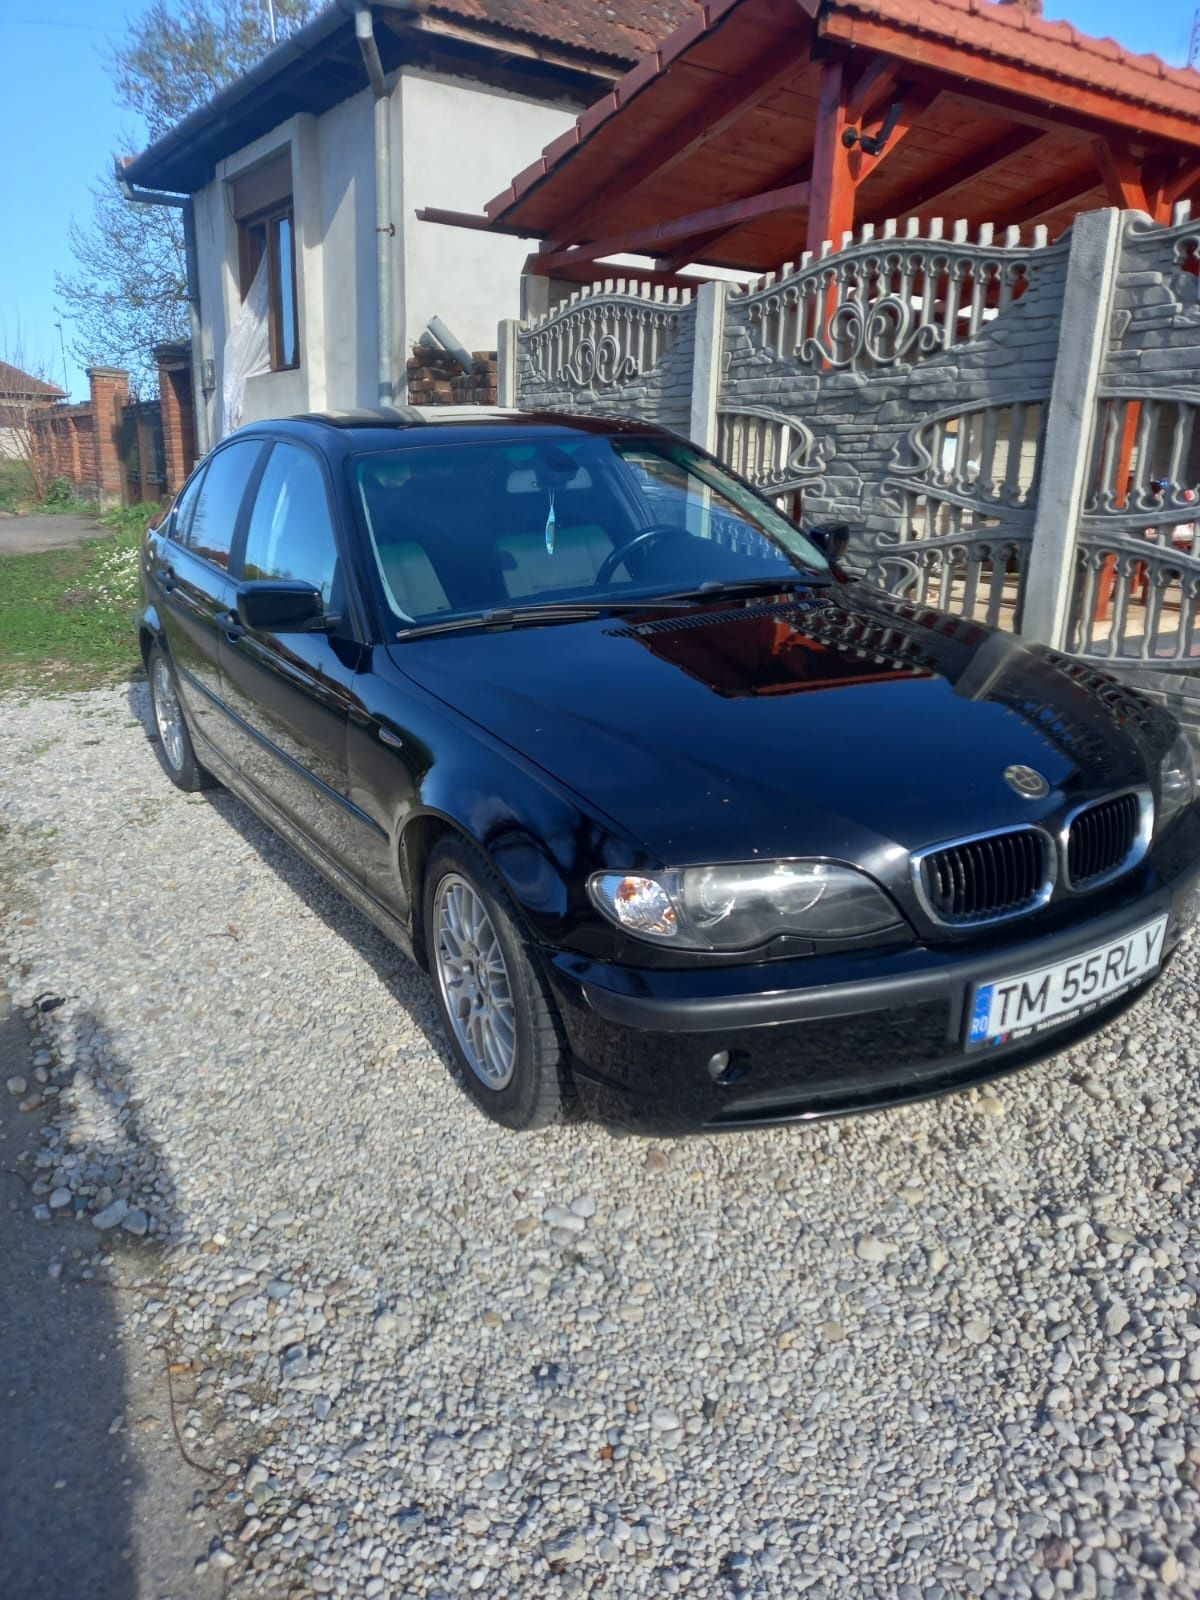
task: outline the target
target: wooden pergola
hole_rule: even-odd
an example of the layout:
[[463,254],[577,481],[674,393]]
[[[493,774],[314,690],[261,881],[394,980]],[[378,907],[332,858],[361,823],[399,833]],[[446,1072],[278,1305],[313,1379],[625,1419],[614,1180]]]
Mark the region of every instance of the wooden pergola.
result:
[[600,260],[625,252],[653,256],[657,276],[670,283],[690,263],[762,273],[865,224],[938,216],[1000,226],[1044,224],[1053,238],[1081,211],[1114,204],[1169,222],[1175,203],[1200,194],[1200,75],[1034,15],[1018,0],[710,0],[645,58],[476,216],[430,208],[424,219],[539,239],[529,271],[569,281],[592,282]]

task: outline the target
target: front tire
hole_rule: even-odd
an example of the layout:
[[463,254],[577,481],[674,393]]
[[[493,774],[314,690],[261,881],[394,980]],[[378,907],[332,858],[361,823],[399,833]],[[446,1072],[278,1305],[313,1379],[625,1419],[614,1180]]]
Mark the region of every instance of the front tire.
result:
[[563,1119],[575,1098],[562,1026],[552,995],[510,897],[483,857],[463,840],[446,839],[434,849],[425,878],[424,905],[426,947],[441,1019],[450,1044],[454,1074],[463,1089],[491,1119],[512,1130],[543,1128]]
[[216,780],[198,761],[184,715],[173,668],[161,644],[156,641],[151,647],[147,661],[147,668],[160,762],[171,781],[184,792],[194,792],[215,786]]

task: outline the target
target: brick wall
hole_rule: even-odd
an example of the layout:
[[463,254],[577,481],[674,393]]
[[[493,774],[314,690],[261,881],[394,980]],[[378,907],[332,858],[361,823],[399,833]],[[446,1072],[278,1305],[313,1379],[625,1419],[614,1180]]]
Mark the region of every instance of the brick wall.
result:
[[473,352],[474,370],[465,374],[455,358],[439,348],[424,344],[416,344],[407,365],[409,403],[416,405],[496,405],[498,395],[497,352]]
[[158,369],[166,482],[166,492],[171,495],[178,491],[191,471],[196,459],[196,440],[194,399],[191,376],[191,347],[188,341],[155,346],[154,353]]
[[60,478],[69,482],[74,494],[81,498],[97,498],[95,433],[91,402],[42,408],[31,414],[28,425],[31,444],[36,456],[36,470],[43,489]]

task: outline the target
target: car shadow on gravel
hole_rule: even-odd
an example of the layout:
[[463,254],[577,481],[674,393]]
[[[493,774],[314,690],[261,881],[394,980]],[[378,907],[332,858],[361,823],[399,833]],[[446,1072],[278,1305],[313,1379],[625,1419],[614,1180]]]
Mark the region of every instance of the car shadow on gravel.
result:
[[[230,825],[256,854],[300,900],[371,967],[426,1040],[431,1051],[449,1072],[452,1060],[437,1014],[432,985],[426,974],[268,824],[227,788],[218,787],[203,791],[203,799]],[[131,713],[140,721],[150,744],[158,746],[149,700],[148,688],[144,680],[131,684],[127,696]]]
[[[37,1112],[19,1111],[17,1097],[5,1093],[0,1100],[0,1188],[5,1210],[0,1278],[0,1347],[4,1350],[0,1403],[0,1557],[4,1591],[14,1596],[69,1600],[83,1593],[114,1600],[136,1595],[135,1576],[125,1555],[131,1539],[132,1515],[124,1440],[109,1424],[124,1412],[125,1390],[114,1293],[98,1281],[71,1283],[82,1267],[77,1255],[96,1248],[89,1223],[39,1223],[34,1219],[31,1186],[39,1141]],[[27,1025],[14,1011],[0,1023],[0,1060],[5,1078],[27,1075],[30,1054]]]
[[[0,1010],[0,1079],[24,1078],[23,1093],[0,1092],[0,1187],[5,1211],[0,1266],[0,1593],[14,1600],[134,1600],[141,1595],[210,1595],[214,1587],[197,1582],[194,1565],[207,1537],[189,1518],[196,1496],[211,1491],[212,1479],[183,1459],[175,1431],[172,1388],[164,1349],[121,1338],[122,1313],[150,1297],[163,1246],[175,1225],[173,1184],[136,1115],[136,1088],[130,1068],[112,1051],[104,1025],[86,1011],[33,1033],[24,1014]],[[107,1188],[115,1199],[128,1191],[136,1230],[152,1205],[154,1228],[149,1236],[97,1228],[91,1217]],[[52,1057],[45,1085],[36,1077],[38,1055]]]

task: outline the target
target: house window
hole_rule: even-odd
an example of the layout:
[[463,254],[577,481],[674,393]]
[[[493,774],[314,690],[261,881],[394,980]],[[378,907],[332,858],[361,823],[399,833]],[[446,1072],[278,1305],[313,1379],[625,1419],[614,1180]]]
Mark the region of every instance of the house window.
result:
[[238,264],[240,292],[244,300],[262,263],[266,261],[269,314],[270,355],[272,371],[298,367],[299,353],[295,273],[295,238],[290,155],[285,152],[239,176],[232,184],[232,202],[238,230]]

